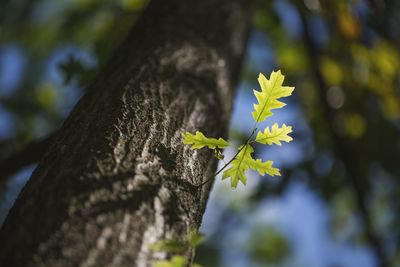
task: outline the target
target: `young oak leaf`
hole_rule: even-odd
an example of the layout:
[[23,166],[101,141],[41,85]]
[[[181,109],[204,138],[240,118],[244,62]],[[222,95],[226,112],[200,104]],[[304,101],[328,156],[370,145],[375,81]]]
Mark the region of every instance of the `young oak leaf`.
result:
[[204,147],[207,147],[211,149],[221,148],[225,148],[229,146],[229,144],[227,141],[220,137],[219,139],[206,137],[202,132],[196,131],[195,135],[191,134],[190,132],[186,132],[182,133],[183,141],[184,144],[187,144],[192,145],[192,149],[200,149]]
[[231,163],[232,167],[231,167],[223,172],[222,180],[229,178],[231,179],[231,186],[232,188],[236,188],[238,184],[239,180],[240,181],[245,185],[246,185],[247,179],[245,173],[245,171],[249,169],[249,165],[248,162],[251,158],[252,160],[251,153],[255,151],[254,150],[249,144],[239,147],[240,151],[235,158]]
[[267,127],[265,128],[264,132],[261,131],[257,133],[256,140],[254,141],[258,142],[262,144],[266,144],[270,145],[275,144],[281,146],[281,141],[289,142],[293,140],[293,138],[288,135],[288,134],[292,132],[292,127],[284,124],[280,127],[279,127],[277,123],[274,123],[271,128]]
[[264,162],[263,163],[261,159],[252,159],[246,163],[250,166],[250,168],[256,171],[261,175],[263,176],[266,174],[265,173],[271,176],[281,176],[280,171],[279,169],[272,166],[273,165],[273,161],[268,161]]
[[[174,255],[170,260],[166,260],[156,261],[153,265],[153,267],[183,267],[188,266],[188,264],[187,260],[184,256],[178,255]],[[201,265],[194,263],[190,265],[193,267],[202,267]]]
[[282,97],[286,97],[291,95],[295,87],[282,86],[284,79],[284,77],[279,69],[279,71],[271,73],[269,80],[261,73],[259,74],[258,81],[262,90],[260,91],[253,90],[259,104],[254,104],[254,110],[252,113],[253,117],[256,122],[260,122],[265,120],[265,119],[273,114],[270,110],[280,108],[286,105],[286,104],[278,100],[278,99]]
[[271,161],[262,162],[261,159],[253,159],[251,155],[254,151],[251,145],[247,144],[239,148],[240,152],[232,162],[232,167],[225,171],[224,171],[222,179],[231,178],[231,187],[236,188],[240,180],[245,186],[247,181],[245,172],[250,168],[260,173],[260,175],[264,175],[266,173],[271,176],[276,176],[274,175],[280,176],[279,169],[272,167],[273,162]]

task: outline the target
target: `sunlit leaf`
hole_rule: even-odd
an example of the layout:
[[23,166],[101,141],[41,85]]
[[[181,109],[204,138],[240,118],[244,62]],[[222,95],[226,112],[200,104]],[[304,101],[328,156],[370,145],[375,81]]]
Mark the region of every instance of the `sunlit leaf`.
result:
[[[163,260],[154,262],[153,267],[186,267],[188,262],[187,263],[187,259],[183,256],[179,255],[175,255],[177,256],[173,256],[170,260]],[[194,267],[202,267],[201,265],[194,263],[190,265]]]
[[273,162],[271,161],[262,162],[261,159],[253,159],[251,154],[255,151],[254,150],[251,145],[247,144],[239,148],[240,151],[234,160],[232,161],[231,166],[228,170],[224,171],[222,178],[223,179],[231,178],[231,187],[236,188],[240,180],[245,186],[247,182],[247,178],[244,172],[251,168],[263,175],[266,173],[272,176],[280,175],[279,169],[272,167]]
[[174,256],[170,259],[172,260],[166,260],[158,261],[153,264],[153,267],[185,267],[187,262],[185,257],[183,256]]
[[267,174],[271,176],[279,176],[281,175],[279,169],[272,166],[273,165],[273,161],[266,161],[264,162],[260,159],[249,159],[249,160],[245,162],[248,164],[250,168],[256,171],[261,175],[263,176],[263,175]]
[[274,144],[281,145],[281,141],[288,142],[292,141],[293,139],[288,134],[292,132],[292,127],[290,126],[286,126],[284,123],[280,128],[276,122],[271,128],[267,127],[265,128],[264,132],[258,132],[256,137],[256,141],[262,144],[266,144],[270,145]]
[[231,167],[223,172],[222,180],[223,179],[231,178],[231,186],[232,188],[236,188],[240,180],[245,186],[247,182],[246,174],[245,176],[245,171],[249,169],[249,165],[247,162],[251,159],[251,153],[255,151],[254,150],[249,144],[242,146],[239,149],[240,151],[236,157],[231,163]]
[[261,91],[254,90],[254,93],[257,99],[258,104],[254,104],[254,110],[252,113],[254,120],[258,122],[264,121],[267,118],[274,114],[270,111],[273,109],[281,108],[286,105],[286,104],[278,100],[279,98],[286,97],[291,95],[295,87],[282,86],[284,81],[284,77],[280,71],[272,72],[268,80],[261,72],[258,79],[261,89]]
[[205,136],[204,135],[204,134],[198,131],[196,131],[195,135],[191,134],[192,133],[186,132],[182,133],[182,137],[184,138],[183,143],[186,144],[190,144],[192,145],[192,149],[199,149],[205,147],[207,147],[211,149],[215,149],[216,147],[221,148],[225,148],[229,146],[229,143],[222,138],[217,139],[215,138],[209,138]]

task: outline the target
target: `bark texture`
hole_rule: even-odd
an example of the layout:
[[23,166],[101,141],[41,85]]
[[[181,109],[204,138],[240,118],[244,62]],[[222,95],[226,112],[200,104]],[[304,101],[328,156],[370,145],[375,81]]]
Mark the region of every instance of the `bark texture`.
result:
[[[200,130],[211,136],[225,136],[230,114],[233,92],[248,33],[251,16],[248,0],[167,0],[153,0],[127,38],[72,112],[55,138],[54,142],[22,191],[0,231],[0,266],[150,266],[153,260],[168,257],[167,253],[149,251],[149,245],[157,241],[175,237],[185,238],[189,230],[199,228],[211,185],[198,188],[194,186],[210,178],[216,167],[216,161],[208,151],[194,151],[181,144],[181,132]],[[187,255],[192,255],[188,248]]]

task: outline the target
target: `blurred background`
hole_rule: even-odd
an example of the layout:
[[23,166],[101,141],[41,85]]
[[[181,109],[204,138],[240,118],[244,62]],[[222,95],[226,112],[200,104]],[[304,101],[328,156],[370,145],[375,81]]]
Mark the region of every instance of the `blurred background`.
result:
[[[254,20],[254,27],[249,41],[241,79],[235,100],[229,140],[239,143],[246,139],[253,125],[251,113],[255,99],[251,89],[258,89],[257,78],[259,71],[269,75],[270,71],[281,69],[286,78],[285,85],[296,86],[295,95],[284,100],[288,105],[277,111],[261,127],[277,122],[292,125],[294,141],[281,147],[256,148],[257,157],[273,160],[282,171],[282,177],[260,177],[255,173],[249,173],[248,185],[232,191],[228,182],[216,181],[201,229],[207,238],[197,251],[196,261],[207,267],[265,266],[290,267],[371,267],[400,266],[400,78],[400,1],[386,0],[265,0],[259,1]],[[124,37],[148,2],[143,0],[3,0],[0,4],[0,221],[1,223],[55,132],[114,49]],[[227,150],[224,155],[229,158],[235,152]]]

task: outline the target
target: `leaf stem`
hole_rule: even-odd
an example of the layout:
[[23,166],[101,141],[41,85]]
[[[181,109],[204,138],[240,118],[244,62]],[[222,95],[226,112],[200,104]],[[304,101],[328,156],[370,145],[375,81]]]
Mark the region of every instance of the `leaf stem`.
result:
[[257,127],[258,122],[256,122],[253,128],[252,132],[247,139],[245,143],[245,145],[241,146],[241,147],[233,157],[219,170],[209,179],[199,185],[197,185],[197,187],[201,187],[203,186],[214,179],[218,174],[222,172],[225,168],[229,166],[230,163],[234,160],[235,160],[238,155],[246,145],[252,143],[250,142],[252,137],[255,133],[257,129],[256,125]]

